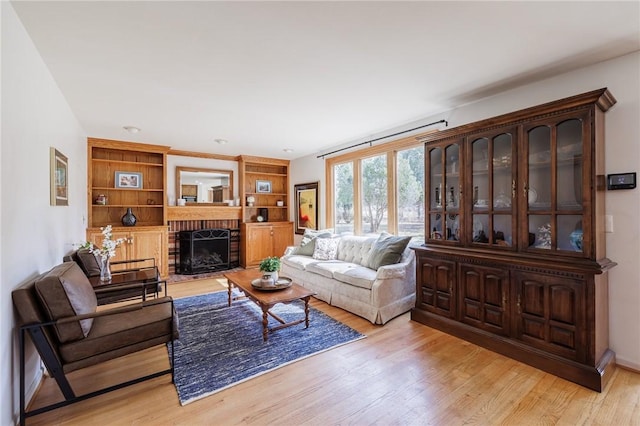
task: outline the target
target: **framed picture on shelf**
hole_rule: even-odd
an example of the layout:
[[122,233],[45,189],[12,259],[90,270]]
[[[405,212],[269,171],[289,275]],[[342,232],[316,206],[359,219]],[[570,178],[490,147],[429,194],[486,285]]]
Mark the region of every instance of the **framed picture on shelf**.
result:
[[271,181],[261,180],[256,180],[256,192],[259,193],[270,193],[272,192],[272,188]]
[[50,151],[50,205],[55,206],[68,206],[68,158],[51,146]]
[[115,171],[115,188],[136,189],[142,189],[142,173],[134,172],[123,172]]
[[318,191],[319,183],[317,182],[312,183],[298,184],[294,185],[295,201],[295,234],[303,234],[306,228],[318,230]]

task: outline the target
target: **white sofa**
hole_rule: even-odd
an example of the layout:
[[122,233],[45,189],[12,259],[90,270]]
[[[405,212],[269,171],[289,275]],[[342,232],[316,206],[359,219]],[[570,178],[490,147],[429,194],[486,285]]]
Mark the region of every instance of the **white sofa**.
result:
[[339,238],[335,260],[319,260],[307,255],[294,254],[295,248],[290,246],[282,258],[281,275],[291,278],[295,282],[316,292],[316,298],[365,318],[375,324],[384,324],[393,318],[415,307],[416,289],[415,253],[409,248],[405,248],[398,263],[382,266],[375,270],[367,267],[377,237],[345,236]]

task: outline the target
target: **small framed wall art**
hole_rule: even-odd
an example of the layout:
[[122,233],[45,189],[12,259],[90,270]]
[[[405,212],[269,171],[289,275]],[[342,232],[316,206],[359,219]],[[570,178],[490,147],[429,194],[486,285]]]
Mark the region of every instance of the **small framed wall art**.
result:
[[68,158],[51,146],[50,151],[50,205],[55,206],[68,206]]
[[272,191],[272,186],[271,181],[261,180],[256,180],[256,192],[259,193],[271,193]]
[[143,189],[142,178],[142,173],[134,172],[125,172],[115,171],[115,188],[136,189]]
[[295,234],[303,234],[306,228],[318,230],[318,182],[294,185],[295,201]]

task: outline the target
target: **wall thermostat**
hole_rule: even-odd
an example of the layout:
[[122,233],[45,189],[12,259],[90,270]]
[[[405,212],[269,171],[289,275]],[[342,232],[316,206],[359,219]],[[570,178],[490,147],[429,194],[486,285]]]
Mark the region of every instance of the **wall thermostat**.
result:
[[611,174],[607,175],[607,189],[611,190],[626,189],[632,189],[636,188],[636,172],[630,172],[628,173]]

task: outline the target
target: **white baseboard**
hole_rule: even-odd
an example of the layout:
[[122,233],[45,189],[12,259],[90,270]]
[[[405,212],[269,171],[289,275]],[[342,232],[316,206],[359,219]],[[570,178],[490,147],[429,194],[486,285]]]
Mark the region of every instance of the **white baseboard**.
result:
[[623,358],[620,358],[617,354],[616,356],[616,365],[620,366],[620,367],[640,373],[640,364],[637,363]]

